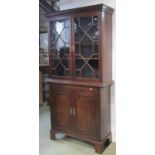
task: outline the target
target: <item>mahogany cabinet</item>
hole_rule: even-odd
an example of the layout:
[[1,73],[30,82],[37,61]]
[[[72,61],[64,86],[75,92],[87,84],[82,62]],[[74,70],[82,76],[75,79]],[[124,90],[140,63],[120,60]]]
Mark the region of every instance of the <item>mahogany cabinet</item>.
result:
[[97,153],[102,153],[106,143],[111,141],[110,112],[110,87],[112,83],[112,17],[113,9],[103,4],[92,6],[56,12],[48,15],[49,25],[48,33],[49,35],[49,75],[50,77],[48,81],[50,86],[50,98],[49,100],[51,112],[51,139],[55,139],[55,135],[57,132],[61,132],[67,135],[85,140],[95,145],[95,149]]
[[99,103],[96,98],[99,98],[99,93],[97,89],[89,88],[90,87],[72,86],[66,86],[58,84],[54,84],[50,86],[52,91],[51,94],[53,97],[53,102],[51,102],[52,118],[54,123],[52,126],[54,129],[66,131],[73,132],[73,131],[87,137],[88,136],[92,136],[92,139],[96,134],[96,124],[97,118],[96,120],[97,111],[96,107],[97,108]]

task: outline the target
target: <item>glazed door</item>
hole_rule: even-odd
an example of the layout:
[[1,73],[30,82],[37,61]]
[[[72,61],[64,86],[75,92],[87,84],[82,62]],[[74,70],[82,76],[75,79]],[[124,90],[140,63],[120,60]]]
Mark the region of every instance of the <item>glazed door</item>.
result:
[[[99,42],[100,38],[99,31],[99,17],[96,13],[95,15],[87,16],[82,16],[64,17],[56,19],[53,19],[53,20],[49,22],[49,41],[50,71],[50,75],[54,78],[69,79],[73,78],[83,80],[93,80],[98,81],[100,78],[100,54],[101,50]],[[72,29],[71,27],[72,24]]]
[[75,68],[75,78],[80,79],[88,79],[99,80],[100,76],[99,67],[100,60],[99,49],[99,18],[97,15],[93,15],[91,16],[76,16],[73,18],[74,32],[74,42],[74,48]]
[[65,130],[69,130],[71,123],[71,118],[72,106],[71,102],[70,91],[66,89],[60,88],[59,90],[59,86],[57,86],[58,88],[53,89],[53,95],[52,93],[53,99],[53,103],[51,107],[53,108],[52,113],[53,111],[52,121],[53,119],[54,128],[57,129]]
[[79,134],[89,135],[93,135],[95,134],[96,126],[96,109],[95,96],[96,98],[94,91],[93,93],[93,88],[74,88],[77,90],[74,90],[73,108],[74,125],[76,132],[81,133]]
[[50,66],[50,72],[52,77],[70,78],[71,76],[71,58],[70,43],[71,39],[70,38],[70,21],[69,17],[65,17],[63,18],[53,19],[49,24],[49,44]]

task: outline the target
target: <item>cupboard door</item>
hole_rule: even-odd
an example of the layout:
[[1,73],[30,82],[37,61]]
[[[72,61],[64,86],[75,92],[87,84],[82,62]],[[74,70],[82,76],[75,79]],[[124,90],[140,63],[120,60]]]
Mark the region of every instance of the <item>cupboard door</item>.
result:
[[[78,89],[78,87],[76,91],[74,91],[74,96],[75,96],[73,100],[73,112],[74,122],[75,130],[80,133],[86,135],[93,135],[95,134],[96,126],[96,108],[95,97],[95,93],[92,92],[92,90],[82,88]],[[91,87],[90,89],[92,89]]]
[[71,72],[70,55],[70,22],[69,18],[65,18],[61,19],[56,19],[52,21],[50,21],[50,26],[49,24],[50,29],[50,33],[49,31],[50,37],[50,42],[49,40],[50,46],[50,59],[51,73],[52,77],[55,76],[65,77],[69,77],[71,76]]
[[100,79],[99,78],[99,54],[99,27],[98,16],[81,16],[77,17],[74,17],[74,21],[73,19],[74,25],[74,46],[75,52],[74,50],[75,56],[75,76],[79,78]]
[[60,89],[53,90],[53,99],[52,103],[53,102],[52,106],[53,110],[53,117],[55,117],[51,119],[53,119],[53,123],[55,127],[53,128],[64,129],[69,129],[71,122],[71,118],[70,116],[72,111],[70,110],[72,110],[70,94],[68,91],[69,90],[65,90],[60,88]]

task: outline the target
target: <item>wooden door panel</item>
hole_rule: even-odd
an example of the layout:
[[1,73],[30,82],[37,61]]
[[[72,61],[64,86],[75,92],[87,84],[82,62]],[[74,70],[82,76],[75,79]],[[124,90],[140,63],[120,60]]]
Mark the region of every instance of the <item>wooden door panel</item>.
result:
[[76,117],[76,121],[78,129],[85,131],[87,131],[93,128],[94,126],[94,119],[93,114],[94,116],[94,110],[93,105],[91,101],[91,97],[87,96],[79,96],[77,100],[76,101],[75,105]]
[[98,114],[97,112],[98,100],[95,100],[99,97],[97,96],[98,92],[99,91],[95,88],[72,86],[56,85],[52,87],[53,89],[53,107],[54,105],[53,116],[54,124],[55,124],[54,128],[60,130],[78,134],[82,136],[91,136],[96,137],[98,128],[96,119]]
[[55,123],[53,124],[55,124],[55,128],[62,129],[69,129],[71,124],[70,110],[71,108],[71,101],[70,94],[68,90],[66,90],[59,88],[60,89],[55,89],[53,92],[53,102],[54,114],[53,119]]
[[70,104],[70,100],[68,95],[64,93],[60,92],[56,93],[56,100],[55,98],[56,106],[56,120],[59,124],[63,126],[67,126],[69,122],[69,116]]
[[75,96],[73,100],[73,105],[75,112],[74,116],[75,130],[80,133],[82,134],[89,135],[94,135],[96,130],[96,109],[95,105],[96,105],[94,98],[95,98],[95,93],[88,89],[84,88],[79,88],[74,91]]

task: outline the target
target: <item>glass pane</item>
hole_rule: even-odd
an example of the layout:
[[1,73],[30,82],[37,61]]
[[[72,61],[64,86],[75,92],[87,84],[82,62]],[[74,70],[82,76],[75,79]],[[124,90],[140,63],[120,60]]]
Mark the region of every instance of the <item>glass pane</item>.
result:
[[81,59],[76,59],[76,67],[77,69],[81,69],[82,67],[85,63],[86,62]]
[[69,68],[70,65],[69,60],[70,59],[64,59],[63,58],[62,63],[65,67],[65,68]]
[[80,41],[81,39],[84,35],[83,31],[78,27],[75,26],[75,31],[74,29],[75,32],[74,37],[76,42]]
[[59,63],[59,60],[57,59],[53,59],[52,62],[53,62],[52,67],[55,68],[56,68]]
[[88,43],[88,45],[93,43],[92,42],[89,37],[88,39],[88,36],[83,36],[85,37],[81,40],[81,44],[83,44],[87,45]]
[[98,60],[94,60],[90,59],[88,62],[90,66],[94,69],[99,69],[99,61]]
[[61,38],[59,37],[58,41],[57,39],[56,48],[59,52],[61,48],[62,50],[65,46],[65,45]]
[[65,48],[64,46],[65,53],[68,54],[69,54],[70,50],[68,46],[67,48],[67,44]]
[[58,35],[59,36],[54,27],[54,22],[50,22],[50,36],[52,36],[50,39],[51,43],[50,41],[51,47],[51,49],[53,45],[54,46],[57,39],[58,39]]
[[74,23],[76,27],[77,26],[79,25],[79,20],[76,16],[74,19]]
[[79,50],[79,44],[75,44],[75,53],[79,53],[80,48]]
[[59,58],[63,58],[65,54],[65,47],[61,47],[63,48],[60,48],[59,53]]
[[83,29],[87,31],[91,26],[92,24],[92,17],[81,17],[80,20],[80,24]]
[[61,37],[64,42],[69,42],[70,37],[69,34],[70,36],[69,28],[64,28],[63,33],[62,31]]
[[66,28],[70,27],[70,23],[69,20],[65,20],[64,23],[64,27]]
[[53,46],[58,38],[59,35],[58,35],[54,29],[52,31],[51,29],[51,34],[50,35],[52,36],[51,39],[52,46],[51,47]]
[[67,55],[67,53],[64,57],[64,59],[70,59],[70,55]]
[[98,44],[96,42],[94,45],[94,53],[98,53]]
[[92,26],[91,29],[88,31],[89,37],[90,35],[93,40],[98,40],[99,31],[98,30],[98,26],[96,25]]
[[99,56],[97,55],[93,55],[92,58],[97,58],[98,60]]
[[93,72],[87,64],[82,70],[81,73],[82,77],[89,77],[87,78],[93,77]]
[[87,58],[91,57],[92,53],[93,53],[92,49],[92,45],[81,45],[81,51],[80,52],[83,57]]
[[81,55],[76,55],[76,59],[82,59]]

